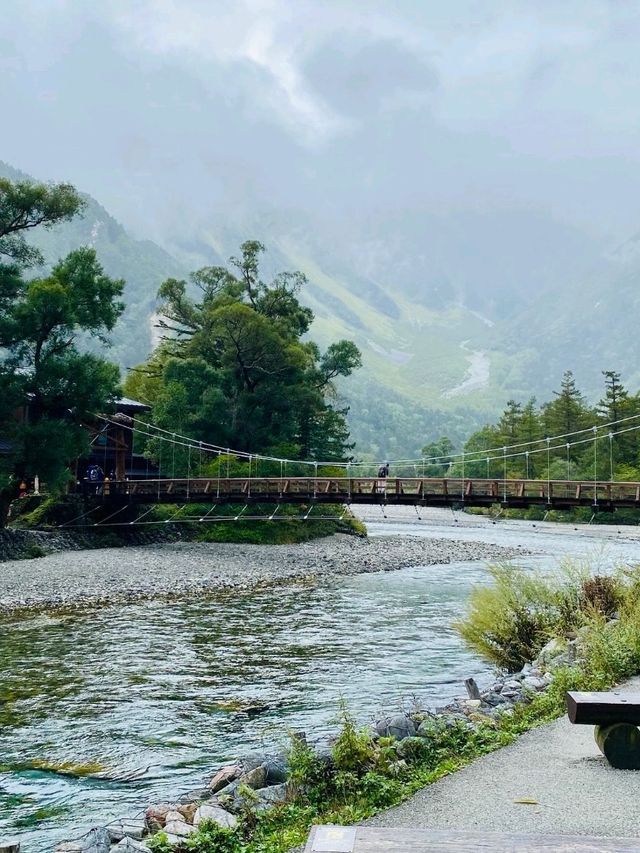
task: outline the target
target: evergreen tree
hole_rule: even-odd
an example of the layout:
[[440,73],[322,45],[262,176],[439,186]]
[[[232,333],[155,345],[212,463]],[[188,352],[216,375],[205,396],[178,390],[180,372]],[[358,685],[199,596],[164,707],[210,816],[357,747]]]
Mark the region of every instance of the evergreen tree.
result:
[[607,370],[601,372],[605,380],[605,395],[597,404],[597,411],[604,423],[611,424],[607,428],[611,435],[608,439],[610,460],[608,476],[611,476],[611,467],[615,476],[616,469],[623,463],[629,466],[636,466],[638,458],[638,433],[634,430],[624,431],[636,422],[624,420],[640,413],[640,401],[637,396],[630,396],[621,381],[620,375],[617,371]]
[[628,408],[629,397],[628,393],[620,381],[620,374],[616,371],[610,370],[606,370],[601,372],[605,379],[605,395],[596,406],[598,414],[608,423],[615,422],[628,415],[623,414]]
[[594,422],[594,413],[587,405],[585,399],[577,387],[572,371],[568,370],[563,375],[560,391],[553,391],[556,399],[546,404],[543,408],[543,421],[547,435],[552,436],[567,435],[586,428]]
[[[79,337],[87,334],[105,342],[105,334],[112,329],[123,308],[119,300],[124,283],[105,276],[93,250],[86,248],[72,252],[43,277],[27,279],[27,266],[43,261],[39,253],[29,245],[24,235],[37,226],[48,227],[72,217],[82,209],[82,202],[73,188],[67,185],[56,186],[0,180],[0,401],[0,432],[11,448],[0,459],[0,524],[5,523],[11,501],[16,497],[20,481],[39,475],[52,490],[68,481],[70,461],[89,450],[89,436],[83,422],[97,411],[104,410],[117,391],[119,378],[117,366],[80,350]],[[29,418],[19,417],[28,408]]]

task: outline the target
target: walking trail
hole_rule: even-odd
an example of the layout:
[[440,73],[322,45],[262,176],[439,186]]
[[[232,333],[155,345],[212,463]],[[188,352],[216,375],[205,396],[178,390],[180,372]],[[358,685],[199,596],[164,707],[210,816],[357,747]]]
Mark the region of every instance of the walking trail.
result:
[[[421,829],[425,828],[533,833],[559,833],[601,836],[640,836],[640,771],[624,771],[611,768],[595,745],[592,726],[573,725],[565,718],[526,733],[511,745],[479,759],[470,765],[422,790],[405,803],[370,820],[370,825]],[[640,677],[626,683],[620,690],[640,692]],[[536,800],[535,804],[516,803],[523,799]]]

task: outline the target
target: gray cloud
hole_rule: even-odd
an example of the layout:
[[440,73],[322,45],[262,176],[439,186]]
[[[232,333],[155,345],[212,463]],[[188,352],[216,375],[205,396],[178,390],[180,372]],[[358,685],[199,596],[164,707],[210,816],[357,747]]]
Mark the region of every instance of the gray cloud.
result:
[[583,230],[598,239],[622,238],[640,226],[635,200],[640,190],[640,124],[638,114],[640,10],[632,4],[592,0],[532,3],[507,0],[498,3],[353,0],[318,3],[307,0],[245,0],[233,4],[200,0],[118,0],[97,4],[75,0],[25,0],[0,20],[1,67],[0,110],[12,119],[11,134],[5,134],[3,157],[38,176],[69,178],[98,197],[122,219],[148,234],[162,237],[225,211],[294,208],[321,216],[367,220],[372,211],[412,211],[445,217],[484,208],[489,214],[528,210]]

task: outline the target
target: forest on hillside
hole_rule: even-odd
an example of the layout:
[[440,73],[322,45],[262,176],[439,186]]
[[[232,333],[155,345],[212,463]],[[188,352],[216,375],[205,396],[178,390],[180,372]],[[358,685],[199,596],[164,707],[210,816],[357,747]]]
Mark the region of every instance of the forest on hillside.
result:
[[590,404],[577,386],[573,373],[569,370],[564,373],[559,388],[550,400],[539,405],[533,396],[523,403],[510,399],[497,421],[474,432],[456,454],[451,438],[444,437],[423,447],[425,470],[429,476],[463,476],[481,478],[517,478],[569,480],[587,479],[633,481],[640,480],[640,446],[638,440],[640,425],[640,392],[633,393],[624,386],[620,373],[614,370],[602,370],[603,383],[602,396],[595,404]]

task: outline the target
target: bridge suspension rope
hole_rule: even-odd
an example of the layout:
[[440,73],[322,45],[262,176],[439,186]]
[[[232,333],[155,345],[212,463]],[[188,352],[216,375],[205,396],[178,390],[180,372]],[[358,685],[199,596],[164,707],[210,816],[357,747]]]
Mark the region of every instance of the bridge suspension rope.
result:
[[[473,463],[486,462],[488,477],[490,463],[501,459],[505,464],[508,459],[524,457],[529,478],[530,456],[547,452],[547,460],[550,465],[550,453],[565,448],[567,452],[567,466],[570,471],[570,448],[599,440],[598,431],[608,429],[610,468],[613,474],[613,438],[618,435],[640,429],[640,413],[639,414],[561,434],[498,447],[475,450],[464,450],[457,453],[393,460],[389,463],[397,468],[414,466],[416,473],[420,465],[424,474],[424,464],[461,464],[465,480],[465,467]],[[257,475],[260,461],[278,464],[285,475],[287,464],[298,466],[311,466],[316,476],[319,467],[344,468],[348,477],[353,469],[374,468],[383,463],[364,460],[300,460],[242,451],[203,441],[167,430],[134,417],[133,426],[114,421],[106,415],[97,415],[105,423],[128,429],[133,433],[158,441],[158,461],[161,468],[163,444],[170,445],[172,478],[175,479],[176,467],[176,448],[186,448],[188,456],[188,479],[191,479],[191,450],[199,450],[201,468],[203,456],[212,455],[220,459],[225,456],[227,480],[230,475],[230,457],[247,461],[250,468],[249,479]],[[611,428],[631,422],[630,426],[619,429]],[[217,473],[219,481],[221,472],[219,464]],[[597,448],[595,453],[597,465]]]

